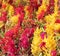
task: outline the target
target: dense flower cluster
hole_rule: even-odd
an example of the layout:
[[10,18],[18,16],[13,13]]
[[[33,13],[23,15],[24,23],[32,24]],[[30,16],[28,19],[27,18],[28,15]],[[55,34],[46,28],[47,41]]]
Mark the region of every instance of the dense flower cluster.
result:
[[60,56],[60,1],[58,0],[0,0],[0,56]]

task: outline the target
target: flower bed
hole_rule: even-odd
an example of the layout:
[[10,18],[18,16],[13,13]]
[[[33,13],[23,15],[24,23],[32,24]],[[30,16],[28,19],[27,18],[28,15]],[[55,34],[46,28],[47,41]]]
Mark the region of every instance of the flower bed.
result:
[[0,56],[60,56],[60,1],[58,0],[0,0]]

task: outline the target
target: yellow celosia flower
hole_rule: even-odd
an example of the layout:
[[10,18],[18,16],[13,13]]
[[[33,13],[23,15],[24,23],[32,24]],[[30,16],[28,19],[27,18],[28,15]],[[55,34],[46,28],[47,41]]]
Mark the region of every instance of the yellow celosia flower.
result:
[[16,16],[13,16],[9,19],[11,23],[11,25],[14,25],[18,23],[18,19],[19,15],[14,15]]
[[14,9],[12,5],[9,5],[8,12],[8,16],[11,17],[14,13]]
[[54,25],[54,29],[57,30],[59,30],[60,28],[60,24],[56,23]]
[[44,17],[46,18],[44,18],[47,23],[55,23],[56,18],[55,18],[54,14],[52,15],[48,15]]
[[40,37],[39,38],[40,34],[40,31],[41,33],[40,29],[39,30],[38,27],[34,33],[34,37],[32,38],[34,38],[31,45],[31,51],[34,56],[40,55],[39,54],[41,50],[39,47],[41,41],[42,41]]
[[37,16],[40,12],[41,13],[42,10],[46,11],[46,7],[47,6],[43,5],[39,7],[37,13],[36,11]]
[[54,25],[52,24],[46,24],[46,30],[45,30],[48,34],[49,35],[54,35]]
[[27,9],[28,7],[29,6],[25,6],[24,10],[26,14],[26,17],[29,13]]
[[58,0],[54,0],[55,2],[54,13],[56,13],[57,15],[58,9]]
[[[47,10],[46,1],[47,0],[43,0],[42,3],[43,4],[39,7],[37,12],[36,13],[37,15],[41,13],[42,10],[46,11]],[[48,0],[47,2],[49,2]]]
[[4,25],[3,21],[0,21],[0,29],[3,25],[4,27]]
[[[51,53],[51,50],[56,50],[56,42],[52,33],[49,35],[49,32],[47,33],[47,38],[42,39],[40,35],[42,31],[41,27],[40,29],[37,28],[36,31],[34,32],[34,36],[32,41],[32,44],[31,44],[31,52],[32,52],[33,56],[39,56],[41,54],[42,51],[44,53],[44,56],[51,56],[50,52]],[[47,43],[45,44],[45,47],[42,48],[41,50],[41,48],[40,45],[43,42]],[[49,28],[49,27],[48,27]],[[48,29],[49,30],[49,29]],[[52,30],[51,31],[52,31]],[[46,32],[46,31],[45,31]],[[44,51],[43,51],[44,50]]]
[[15,5],[19,5],[21,1],[22,0],[16,0],[15,3]]

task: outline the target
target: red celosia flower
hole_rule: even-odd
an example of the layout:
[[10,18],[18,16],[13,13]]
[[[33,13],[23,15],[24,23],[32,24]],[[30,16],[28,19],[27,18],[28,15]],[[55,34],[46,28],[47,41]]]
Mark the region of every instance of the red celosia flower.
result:
[[24,7],[21,5],[15,8],[15,14],[20,14],[24,11]]
[[2,4],[2,8],[6,9],[4,8],[6,8],[6,4]]
[[15,26],[11,29],[5,33],[5,37],[14,37],[14,35],[17,36],[18,34],[18,33],[20,26],[18,23],[16,26]]
[[47,43],[43,42],[40,44],[40,48],[46,47],[45,46],[45,44]]
[[13,0],[8,0],[8,3],[11,4],[13,3]]
[[2,12],[2,16],[0,17],[0,21],[6,22],[7,20],[7,13],[6,12]]
[[60,23],[60,19],[56,19],[55,23]]
[[5,33],[5,37],[13,37],[14,33],[13,34],[13,30],[10,30]]
[[19,17],[18,24],[19,22],[20,26],[24,18],[24,13],[21,13]]
[[47,11],[45,11],[49,14],[52,14],[54,11],[54,0],[50,0],[49,5],[47,7]]
[[45,16],[45,11],[43,10],[42,9],[41,14],[40,12],[37,16],[38,20],[44,19],[43,18],[44,14]]

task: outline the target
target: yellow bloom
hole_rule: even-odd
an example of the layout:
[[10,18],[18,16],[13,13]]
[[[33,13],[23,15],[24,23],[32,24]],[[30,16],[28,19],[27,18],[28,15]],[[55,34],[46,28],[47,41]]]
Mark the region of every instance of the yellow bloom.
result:
[[[57,46],[56,41],[55,42],[54,35],[52,33],[54,31],[52,30],[53,28],[50,28],[48,27],[48,30],[50,30],[49,32],[45,30],[45,32],[47,32],[47,38],[42,39],[40,35],[41,34],[42,30],[41,28],[39,29],[37,27],[36,31],[34,32],[34,37],[33,37],[32,44],[31,44],[31,52],[32,52],[33,56],[39,56],[41,54],[42,51],[44,53],[44,56],[52,56],[50,54],[51,53],[51,50],[56,50],[56,46]],[[40,46],[41,43],[45,42],[45,47],[43,47],[42,50]],[[51,34],[50,34],[50,31],[51,31]],[[51,29],[51,30],[50,29]],[[43,51],[44,50],[44,51]]]
[[[47,10],[46,1],[46,0],[43,0],[42,3],[43,4],[39,7],[37,12],[36,13],[37,15],[41,13],[42,10],[46,11]],[[48,4],[49,2],[49,0],[47,0]]]
[[8,12],[8,16],[11,17],[14,13],[14,9],[12,5],[9,5]]
[[56,23],[54,25],[54,30],[59,30],[60,28],[60,24]]
[[54,23],[55,21],[55,17],[52,15],[46,15],[48,16],[44,16],[46,17],[44,18],[47,23]]
[[19,15],[14,15],[16,16],[13,16],[9,19],[11,23],[11,25],[14,25],[18,23],[18,19]]
[[38,56],[41,50],[39,47],[41,41],[42,41],[40,37],[39,38],[40,34],[39,36],[40,32],[40,28],[39,30],[38,27],[34,33],[34,35],[33,40],[31,46],[31,51],[34,56]]
[[29,6],[25,6],[24,10],[26,14],[26,17],[29,13],[27,9],[28,7]]

